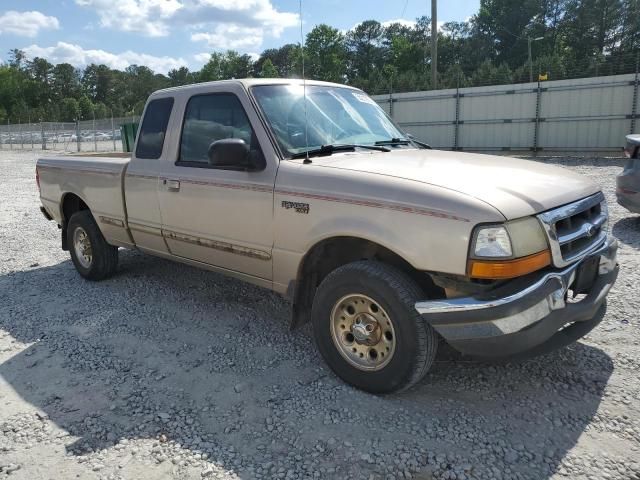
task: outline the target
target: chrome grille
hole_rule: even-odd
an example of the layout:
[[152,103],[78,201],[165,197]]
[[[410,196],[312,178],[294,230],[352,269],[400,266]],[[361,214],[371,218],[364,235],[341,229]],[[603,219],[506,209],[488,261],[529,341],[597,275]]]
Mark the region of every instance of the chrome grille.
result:
[[539,214],[538,217],[546,231],[548,237],[554,265],[558,267],[563,267],[578,260],[590,251],[600,245],[607,235],[606,228],[608,216],[605,198],[601,191],[591,196],[570,204]]

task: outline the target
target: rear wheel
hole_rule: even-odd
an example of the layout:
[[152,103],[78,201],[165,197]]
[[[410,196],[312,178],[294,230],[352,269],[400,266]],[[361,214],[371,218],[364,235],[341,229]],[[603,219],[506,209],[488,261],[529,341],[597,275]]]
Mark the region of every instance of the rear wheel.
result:
[[374,393],[386,393],[407,389],[423,378],[433,362],[437,351],[437,335],[415,310],[414,305],[423,295],[418,285],[398,269],[381,263],[370,261],[361,261],[345,265],[332,272],[321,283],[314,299],[312,314],[314,333],[319,350],[332,370],[345,381],[363,390]]
[[117,270],[118,256],[118,248],[107,243],[99,229],[89,210],[82,210],[72,215],[67,226],[67,237],[70,241],[70,255],[76,269],[85,279],[98,281],[109,277]]

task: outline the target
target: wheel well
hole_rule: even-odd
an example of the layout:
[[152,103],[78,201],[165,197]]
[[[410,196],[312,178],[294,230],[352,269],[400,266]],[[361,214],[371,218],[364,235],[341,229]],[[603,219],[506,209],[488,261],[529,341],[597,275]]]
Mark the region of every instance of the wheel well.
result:
[[365,239],[350,237],[334,237],[320,242],[310,249],[303,259],[299,268],[297,279],[293,286],[293,292],[288,292],[292,298],[292,308],[291,329],[295,328],[309,321],[313,301],[317,288],[325,277],[331,272],[342,265],[361,260],[375,260],[395,267],[404,272],[414,280],[427,295],[441,295],[441,289],[435,285],[428,274],[417,270],[399,255],[383,246]]
[[68,221],[74,213],[84,210],[89,210],[89,208],[85,202],[78,196],[72,193],[68,193],[64,195],[62,203],[62,223],[61,227],[62,231],[62,250],[68,250],[66,230],[66,226]]

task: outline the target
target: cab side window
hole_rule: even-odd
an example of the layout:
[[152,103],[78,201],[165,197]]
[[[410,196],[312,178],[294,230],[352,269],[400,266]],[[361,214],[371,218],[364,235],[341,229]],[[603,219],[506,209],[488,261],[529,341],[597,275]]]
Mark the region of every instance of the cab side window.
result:
[[217,168],[209,162],[209,148],[213,142],[226,139],[240,139],[248,146],[250,156],[261,156],[262,154],[255,135],[248,118],[238,98],[234,94],[226,93],[217,93],[193,96],[189,101],[186,108],[181,139],[179,159],[175,164],[185,166]]
[[147,107],[140,131],[135,154],[137,158],[146,159],[158,159],[162,154],[168,124],[174,102],[174,98],[161,98],[150,102]]

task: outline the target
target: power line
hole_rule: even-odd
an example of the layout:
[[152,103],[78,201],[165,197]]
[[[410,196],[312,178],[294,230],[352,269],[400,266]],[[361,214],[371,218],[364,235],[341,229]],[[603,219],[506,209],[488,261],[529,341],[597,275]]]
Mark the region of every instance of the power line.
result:
[[408,5],[408,1],[410,0],[405,0],[404,7],[403,6],[402,12],[400,18],[404,18],[405,13]]

